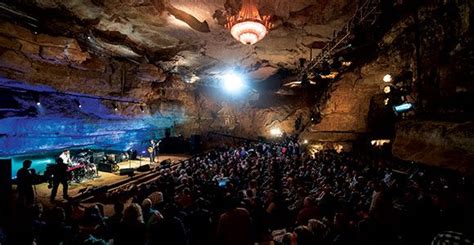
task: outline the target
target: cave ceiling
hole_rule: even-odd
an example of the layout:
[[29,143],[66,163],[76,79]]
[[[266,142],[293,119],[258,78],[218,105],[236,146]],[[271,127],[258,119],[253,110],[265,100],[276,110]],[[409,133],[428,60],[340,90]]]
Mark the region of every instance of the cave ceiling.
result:
[[229,31],[225,29],[226,17],[239,11],[241,0],[63,0],[21,0],[11,2],[11,6],[36,19],[39,31],[77,38],[85,48],[99,50],[110,56],[125,58],[134,62],[149,62],[161,67],[166,71],[179,73],[186,79],[198,77],[203,80],[228,69],[237,69],[245,71],[256,81],[262,81],[281,70],[297,70],[300,58],[310,58],[310,46],[314,57],[325,43],[329,41],[335,31],[339,30],[355,11],[355,1],[347,0],[258,0],[258,7],[262,15],[271,15],[274,27],[263,40],[252,46],[246,46],[233,39]]

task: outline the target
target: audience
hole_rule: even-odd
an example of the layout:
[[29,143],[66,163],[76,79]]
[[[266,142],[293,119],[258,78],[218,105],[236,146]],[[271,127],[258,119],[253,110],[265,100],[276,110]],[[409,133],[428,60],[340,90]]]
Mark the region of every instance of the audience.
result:
[[468,177],[449,172],[367,154],[339,153],[330,150],[308,155],[295,140],[288,139],[282,142],[245,144],[234,147],[225,147],[199,155],[170,168],[161,169],[159,177],[150,183],[129,186],[109,194],[103,201],[104,204],[113,204],[114,213],[109,217],[104,216],[103,205],[93,205],[81,210],[75,203],[68,207],[49,209],[43,213],[42,205],[34,205],[22,221],[29,236],[23,240],[15,237],[20,235],[12,233],[11,238],[0,235],[0,241],[28,241],[24,244],[93,244],[173,244],[179,245],[202,244],[241,245],[259,243],[302,245],[309,244],[429,244],[435,237],[437,242],[453,234],[471,241],[473,222],[473,203],[472,182]]

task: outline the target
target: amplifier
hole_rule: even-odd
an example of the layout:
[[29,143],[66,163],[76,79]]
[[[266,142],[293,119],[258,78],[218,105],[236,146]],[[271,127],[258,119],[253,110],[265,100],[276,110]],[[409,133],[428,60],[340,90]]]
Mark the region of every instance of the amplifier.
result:
[[97,167],[98,171],[105,172],[107,172],[112,173],[114,169],[114,165],[112,164],[104,163],[100,163],[96,165],[98,166]]
[[93,153],[93,163],[97,165],[105,160],[105,153],[103,152],[96,152],[98,153]]
[[146,172],[151,170],[150,165],[148,164],[144,165],[142,165],[139,167],[137,169],[138,172]]
[[134,175],[134,168],[121,168],[119,171],[119,175]]
[[159,167],[161,168],[159,169],[170,168],[171,164],[171,160],[170,159],[166,159],[166,160],[161,161]]

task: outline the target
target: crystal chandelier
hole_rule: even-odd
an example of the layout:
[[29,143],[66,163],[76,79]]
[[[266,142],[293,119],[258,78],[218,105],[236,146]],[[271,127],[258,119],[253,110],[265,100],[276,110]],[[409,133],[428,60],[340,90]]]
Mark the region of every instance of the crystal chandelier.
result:
[[254,44],[259,41],[263,39],[269,30],[273,26],[270,22],[270,16],[265,16],[261,17],[259,13],[256,5],[254,0],[243,0],[242,7],[238,14],[234,16],[228,17],[228,23],[224,26],[229,29],[230,29],[232,36],[243,44],[250,45]]

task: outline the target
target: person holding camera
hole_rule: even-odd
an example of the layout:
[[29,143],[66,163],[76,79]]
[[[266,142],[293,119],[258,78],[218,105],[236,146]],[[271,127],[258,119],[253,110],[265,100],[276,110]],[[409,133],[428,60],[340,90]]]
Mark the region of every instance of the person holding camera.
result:
[[22,167],[17,172],[17,178],[18,200],[18,204],[24,207],[32,205],[34,200],[33,182],[36,174],[34,169],[30,169],[32,162],[31,160],[24,160]]
[[51,195],[50,199],[52,203],[53,201],[54,203],[55,199],[59,185],[62,184],[63,188],[63,196],[64,200],[69,198],[68,193],[68,173],[68,167],[69,166],[64,163],[62,158],[57,158],[56,160],[56,164],[54,169],[53,178],[53,183]]

